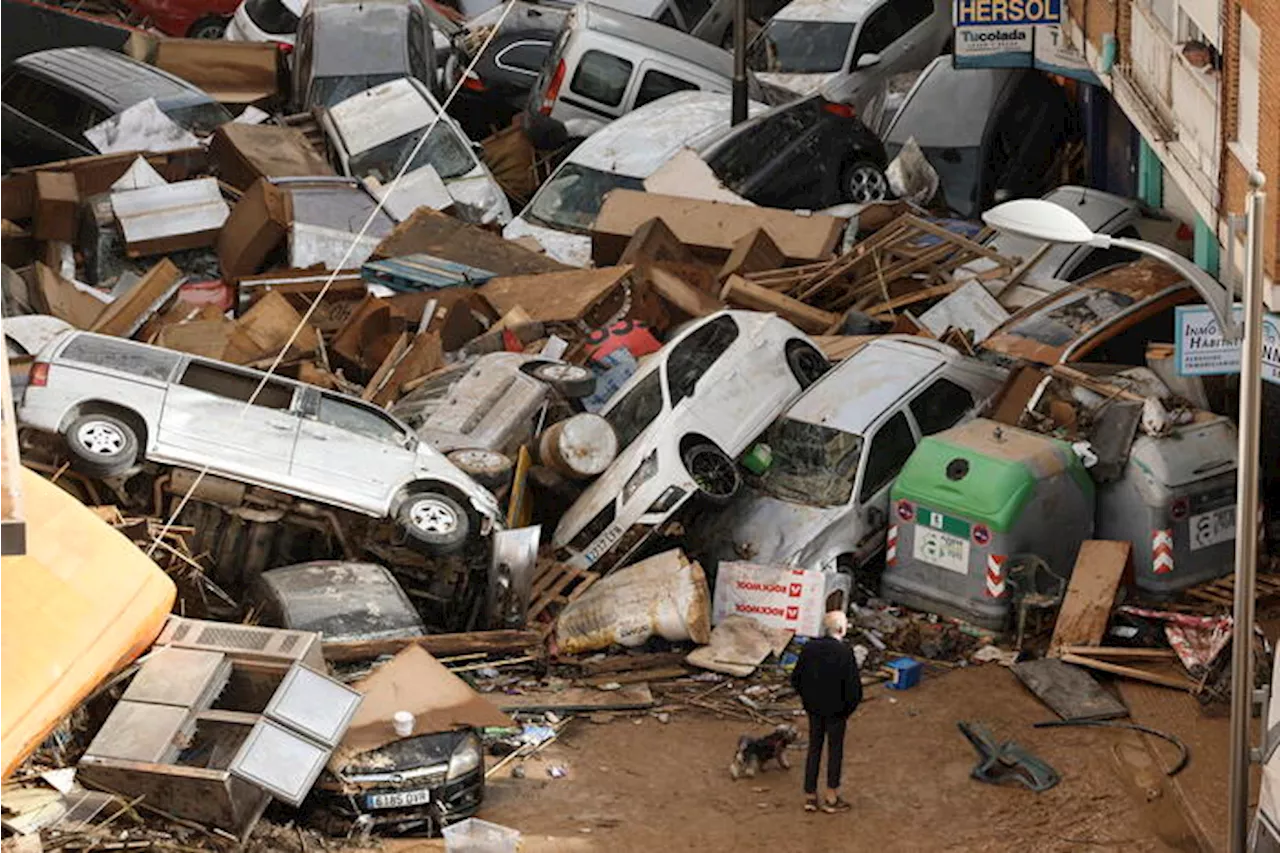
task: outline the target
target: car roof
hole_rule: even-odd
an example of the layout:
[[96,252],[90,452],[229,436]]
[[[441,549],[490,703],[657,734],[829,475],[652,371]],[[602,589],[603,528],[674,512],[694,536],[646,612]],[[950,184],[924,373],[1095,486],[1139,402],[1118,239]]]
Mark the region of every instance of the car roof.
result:
[[[1138,201],[1091,188],[1076,186],[1061,186],[1047,193],[1043,198],[1073,212],[1095,233],[1114,234],[1127,223],[1141,214],[1141,206]],[[1052,278],[1057,277],[1064,264],[1080,247],[1075,244],[1053,244],[1028,274],[1033,279]],[[1043,242],[1006,232],[997,232],[987,245],[1008,257],[1016,257],[1027,260],[1042,246]],[[969,265],[979,269],[984,265]]]
[[590,3],[584,3],[573,12],[574,19],[584,29],[636,44],[643,49],[664,53],[727,79],[732,77],[732,55],[724,50],[674,28],[630,14]]
[[774,15],[772,20],[783,21],[815,21],[835,23],[856,23],[864,18],[866,14],[880,0],[793,0]]
[[[349,97],[329,108],[328,112],[349,154],[353,156],[426,127],[438,113],[438,106],[420,82],[405,77],[363,91]],[[451,128],[446,122],[446,130]]]
[[[982,141],[992,113],[1001,103],[1005,93],[1012,83],[1027,73],[1039,73],[1017,68],[953,68],[949,54],[934,60],[921,74],[901,106],[885,136],[885,142],[902,145],[913,135],[921,147],[961,147],[978,145]],[[956,104],[964,104],[964,109],[955,109]]]
[[[313,37],[316,76],[356,75],[400,72],[408,69],[407,32],[409,17],[414,4],[411,0],[313,0],[309,7],[316,19]],[[390,39],[396,39],[395,50],[387,50]]]
[[809,388],[782,416],[804,422],[829,426],[863,436],[883,413],[898,402],[913,388],[943,366],[960,358],[958,353],[941,343],[904,335],[888,335],[872,340],[841,362]]
[[[731,95],[691,90],[673,94],[645,105],[615,120],[590,136],[571,153],[566,161],[613,174],[642,179],[650,176],[684,147],[699,149],[730,129]],[[767,110],[767,105],[749,103],[749,115],[756,115]]]
[[188,82],[160,69],[116,52],[97,47],[72,47],[52,49],[26,55],[14,61],[13,66],[53,83],[60,88],[77,92],[117,113],[153,97],[161,109],[214,102],[207,93]]
[[274,569],[262,573],[261,580],[287,608],[288,627],[300,630],[320,631],[329,639],[393,635],[407,636],[422,632],[422,622],[399,584],[387,569],[380,565],[360,562],[320,561]]

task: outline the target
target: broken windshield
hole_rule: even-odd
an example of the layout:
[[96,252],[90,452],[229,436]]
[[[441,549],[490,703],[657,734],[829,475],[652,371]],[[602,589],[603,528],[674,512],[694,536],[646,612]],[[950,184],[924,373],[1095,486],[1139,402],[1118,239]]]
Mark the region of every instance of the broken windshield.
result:
[[802,74],[838,72],[842,70],[855,27],[854,23],[835,23],[823,21],[782,21],[775,19],[770,21],[750,46],[747,59],[750,70],[757,72]]
[[[430,164],[444,181],[465,175],[475,167],[475,159],[447,122],[440,120],[431,130],[427,140],[418,151],[406,174]],[[419,130],[381,144],[353,156],[350,161],[351,174],[358,177],[373,175],[382,183],[389,183],[398,173],[404,159],[409,156],[423,132]]]
[[590,229],[602,205],[605,194],[616,188],[643,190],[642,179],[605,172],[574,163],[566,163],[536,194],[525,216],[544,226],[575,232],[584,233]]
[[655,369],[635,386],[604,415],[617,434],[618,444],[618,455],[622,454],[629,446],[657,417],[663,411],[663,399],[660,370]]
[[848,503],[855,481],[863,444],[861,436],[825,426],[782,417],[771,426],[763,439],[772,452],[772,462],[759,481],[760,488],[766,493],[783,500],[822,506],[840,506]]

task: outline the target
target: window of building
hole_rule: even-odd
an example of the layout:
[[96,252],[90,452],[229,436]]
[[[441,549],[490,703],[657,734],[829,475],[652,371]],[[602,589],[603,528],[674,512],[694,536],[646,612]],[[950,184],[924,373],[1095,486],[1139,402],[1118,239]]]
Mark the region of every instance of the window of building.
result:
[[1237,123],[1236,140],[1245,165],[1251,169],[1256,167],[1259,144],[1260,56],[1261,37],[1259,26],[1241,9],[1239,40],[1239,50],[1237,90]]

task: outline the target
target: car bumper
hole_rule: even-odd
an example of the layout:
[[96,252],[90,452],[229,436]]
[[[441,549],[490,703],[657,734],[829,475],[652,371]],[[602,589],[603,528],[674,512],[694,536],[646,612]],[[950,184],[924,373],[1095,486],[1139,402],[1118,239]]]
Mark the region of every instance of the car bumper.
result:
[[484,798],[484,775],[478,771],[460,780],[442,785],[426,785],[430,798],[428,802],[402,807],[371,807],[370,798],[393,794],[404,794],[424,789],[421,783],[408,782],[403,784],[367,788],[355,793],[344,793],[330,789],[316,789],[315,807],[327,813],[325,823],[331,835],[347,834],[357,823],[383,835],[413,834],[418,835],[438,835],[444,827],[473,815],[479,810]]

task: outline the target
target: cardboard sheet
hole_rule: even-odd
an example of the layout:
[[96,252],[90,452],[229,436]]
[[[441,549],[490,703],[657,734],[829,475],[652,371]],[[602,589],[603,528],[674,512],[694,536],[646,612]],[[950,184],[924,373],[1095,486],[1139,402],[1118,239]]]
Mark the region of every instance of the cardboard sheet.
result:
[[163,152],[199,147],[199,142],[193,134],[173,121],[159,109],[153,97],[137,104],[85,131],[84,136],[103,154],[140,151],[153,152]]
[[280,54],[274,42],[264,42],[194,39],[162,39],[157,44],[154,62],[156,66],[192,83],[207,92],[218,102],[232,104],[248,104],[265,99],[278,93],[277,65]]
[[747,677],[771,654],[780,655],[795,634],[793,630],[766,627],[753,618],[736,614],[729,614],[712,631],[709,644],[695,650],[686,657],[688,663],[701,668],[740,677]]
[[395,733],[392,718],[397,711],[408,711],[415,716],[414,736],[466,727],[515,727],[515,722],[419,646],[410,645],[368,677],[353,686],[365,696],[333,760],[339,766],[351,756],[381,747],[400,739]]

